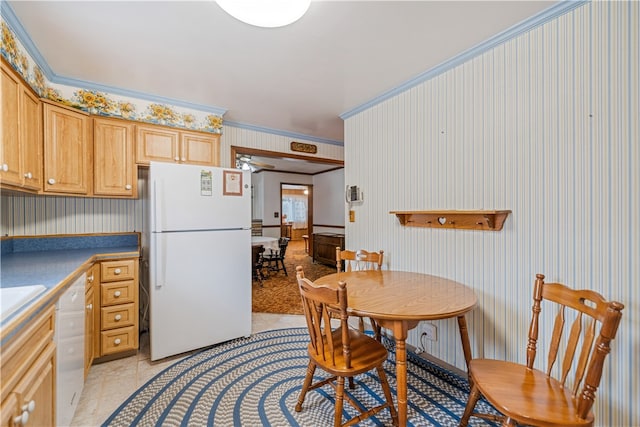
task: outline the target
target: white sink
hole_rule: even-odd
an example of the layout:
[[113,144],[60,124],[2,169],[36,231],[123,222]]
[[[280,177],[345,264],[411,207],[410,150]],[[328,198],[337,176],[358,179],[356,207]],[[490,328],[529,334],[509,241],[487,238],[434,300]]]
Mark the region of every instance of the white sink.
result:
[[35,297],[46,290],[46,287],[41,285],[31,285],[29,286],[24,286],[4,288],[0,288],[0,322],[12,314]]

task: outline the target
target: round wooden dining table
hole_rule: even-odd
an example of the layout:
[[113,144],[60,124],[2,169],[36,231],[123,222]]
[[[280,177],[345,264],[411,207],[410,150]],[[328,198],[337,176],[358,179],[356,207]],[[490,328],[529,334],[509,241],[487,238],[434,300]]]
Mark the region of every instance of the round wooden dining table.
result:
[[471,357],[471,351],[466,322],[464,315],[475,307],[477,299],[473,289],[458,282],[441,277],[420,273],[387,270],[357,271],[335,273],[315,279],[315,284],[336,287],[341,280],[347,284],[348,314],[372,318],[382,327],[392,331],[396,345],[397,400],[399,425],[404,427],[407,422],[407,386],[406,341],[409,330],[415,328],[420,321],[453,318],[457,318],[467,370]]

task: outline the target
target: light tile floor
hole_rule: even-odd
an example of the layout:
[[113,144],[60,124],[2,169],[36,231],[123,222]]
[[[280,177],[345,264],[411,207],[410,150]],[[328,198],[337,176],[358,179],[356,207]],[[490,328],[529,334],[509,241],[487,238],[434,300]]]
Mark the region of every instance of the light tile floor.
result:
[[[137,355],[108,362],[93,365],[85,382],[83,390],[71,426],[100,426],[130,395],[154,376],[177,361],[188,355],[183,355],[154,362],[150,362],[148,339],[148,334],[141,334],[140,349]],[[268,330],[295,327],[306,327],[304,316],[263,313],[252,313],[252,332],[255,333]]]

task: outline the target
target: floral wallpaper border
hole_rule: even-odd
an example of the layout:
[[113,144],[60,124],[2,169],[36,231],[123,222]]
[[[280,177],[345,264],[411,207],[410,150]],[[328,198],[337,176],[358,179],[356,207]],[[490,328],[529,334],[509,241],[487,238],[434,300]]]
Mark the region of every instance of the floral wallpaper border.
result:
[[214,133],[222,134],[223,120],[221,116],[196,110],[142,100],[83,88],[79,88],[48,82],[40,67],[25,51],[23,46],[4,20],[0,20],[1,34],[0,52],[7,61],[25,80],[39,96],[97,115],[120,117],[130,120],[145,122]]

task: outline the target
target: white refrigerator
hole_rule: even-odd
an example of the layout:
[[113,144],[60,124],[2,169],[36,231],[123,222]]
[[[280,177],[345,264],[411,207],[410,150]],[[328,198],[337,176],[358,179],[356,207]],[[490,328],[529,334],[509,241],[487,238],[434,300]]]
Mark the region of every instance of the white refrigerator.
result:
[[149,169],[149,207],[148,211],[149,237],[148,261],[149,265],[149,311],[150,355],[152,361],[244,336],[249,336],[251,331],[251,176],[249,171],[202,166],[152,162]]

